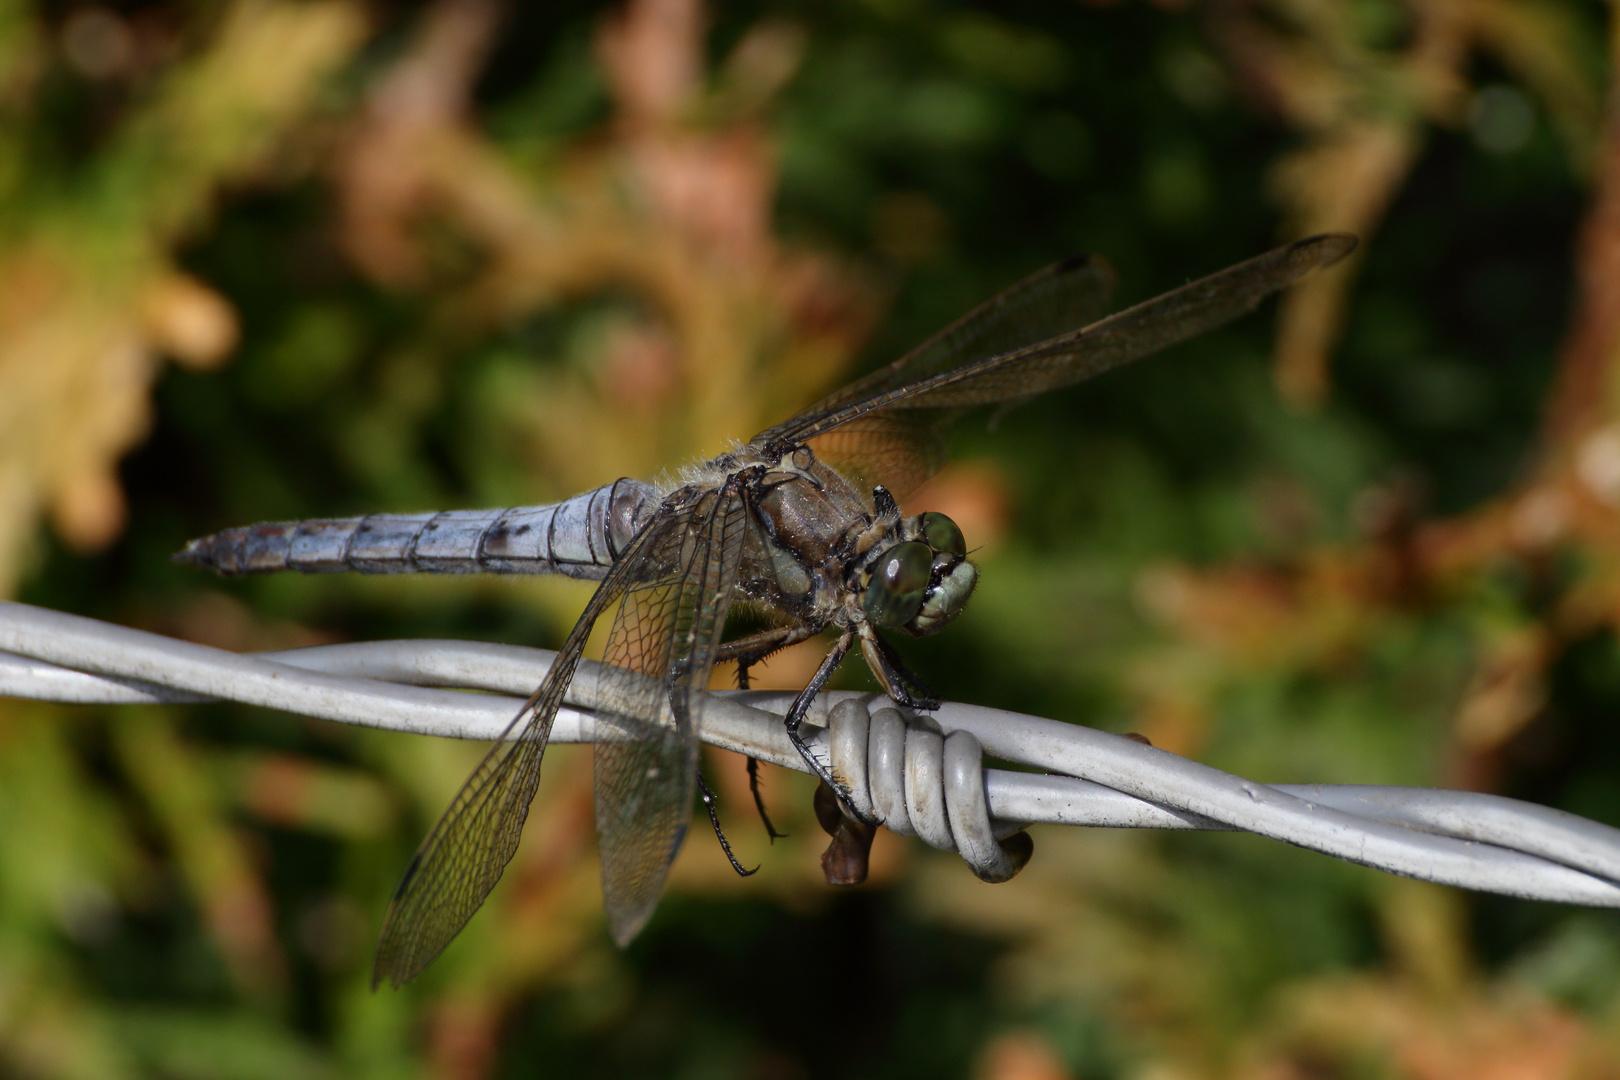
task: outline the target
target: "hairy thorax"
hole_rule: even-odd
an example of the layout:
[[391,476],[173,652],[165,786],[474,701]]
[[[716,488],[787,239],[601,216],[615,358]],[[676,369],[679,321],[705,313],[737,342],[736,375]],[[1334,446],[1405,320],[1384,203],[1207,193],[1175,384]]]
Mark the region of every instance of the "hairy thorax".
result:
[[745,598],[782,612],[793,620],[817,627],[849,621],[839,615],[851,609],[852,576],[864,557],[894,528],[894,520],[877,521],[871,497],[802,447],[772,463],[751,447],[741,447],[683,476],[685,483],[701,487],[714,484],[724,474],[744,472],[750,476],[750,503],[738,587]]

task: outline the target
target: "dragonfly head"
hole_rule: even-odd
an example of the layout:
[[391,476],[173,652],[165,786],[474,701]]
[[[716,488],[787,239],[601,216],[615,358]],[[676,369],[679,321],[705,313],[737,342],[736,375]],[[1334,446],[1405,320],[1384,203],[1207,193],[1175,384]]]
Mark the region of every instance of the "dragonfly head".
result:
[[913,636],[924,636],[937,631],[962,611],[977,581],[977,570],[966,558],[965,539],[956,524],[943,514],[930,512],[903,521],[899,530],[900,542],[882,550],[870,564],[861,605],[869,621],[877,627],[898,630]]

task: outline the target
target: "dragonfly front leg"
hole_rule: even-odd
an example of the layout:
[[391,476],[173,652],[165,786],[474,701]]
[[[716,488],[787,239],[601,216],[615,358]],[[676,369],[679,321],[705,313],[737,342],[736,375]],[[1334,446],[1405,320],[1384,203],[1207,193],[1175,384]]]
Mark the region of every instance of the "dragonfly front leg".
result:
[[899,704],[907,708],[922,711],[931,711],[940,707],[940,701],[921,679],[905,668],[890,644],[869,626],[863,625],[861,631],[863,656],[888,695]]

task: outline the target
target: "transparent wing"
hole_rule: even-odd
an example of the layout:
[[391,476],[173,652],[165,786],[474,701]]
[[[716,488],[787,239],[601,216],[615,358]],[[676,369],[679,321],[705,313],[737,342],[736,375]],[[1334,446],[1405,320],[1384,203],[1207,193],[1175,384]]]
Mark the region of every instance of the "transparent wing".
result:
[[469,776],[417,852],[397,888],[384,922],[373,973],[373,988],[388,980],[395,988],[417,976],[456,936],[488,896],[515,852],[539,779],[541,760],[556,716],[597,618],[647,570],[647,553],[655,528],[669,517],[662,508],[608,573],[563,644],[540,687]]
[[611,631],[596,702],[595,803],[605,905],[613,938],[624,946],[639,932],[655,906],[690,819],[697,766],[702,706],[737,574],[747,520],[740,479],[734,477],[721,490],[694,491],[649,538],[643,572],[625,594]]
[[1102,317],[1115,285],[1115,275],[1105,260],[1083,255],[1051,265],[1010,286],[943,329],[894,362],[838,390],[785,423],[762,433],[756,440],[770,441],[777,433],[790,430],[804,418],[818,416],[882,392],[914,383],[973,361],[1002,354],[1078,329]]
[[[1049,266],[1001,291],[891,364],[838,390],[787,422],[757,435],[755,444],[769,443],[811,418],[822,416],[848,405],[921,381],[979,359],[1000,355],[1083,327],[1102,316],[1115,284],[1113,269],[1101,258],[1081,256]],[[945,430],[949,423],[943,417],[875,416],[819,440],[814,447],[818,456],[853,479],[887,485],[891,491],[906,491],[937,469],[943,459]]]
[[946,350],[958,362],[918,379],[895,385],[899,364],[855,385],[861,397],[844,392],[754,439],[756,445],[809,442],[837,468],[868,483],[882,483],[900,496],[937,468],[945,429],[960,411],[978,405],[1013,402],[1086,379],[1204,333],[1254,309],[1267,295],[1347,256],[1358,243],[1351,235],[1327,234],[1278,248],[1077,330],[1005,352],[973,355]]

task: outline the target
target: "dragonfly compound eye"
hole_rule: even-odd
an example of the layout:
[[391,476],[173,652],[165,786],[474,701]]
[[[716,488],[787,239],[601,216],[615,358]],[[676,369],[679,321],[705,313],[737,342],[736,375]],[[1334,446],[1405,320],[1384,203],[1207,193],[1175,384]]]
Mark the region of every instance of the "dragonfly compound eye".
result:
[[919,521],[921,538],[936,552],[960,557],[966,554],[965,539],[959,527],[946,515],[936,512],[928,512],[921,515]]
[[933,554],[928,544],[912,541],[896,545],[881,553],[863,596],[863,608],[870,622],[881,627],[899,627],[913,619],[920,610],[930,578]]

